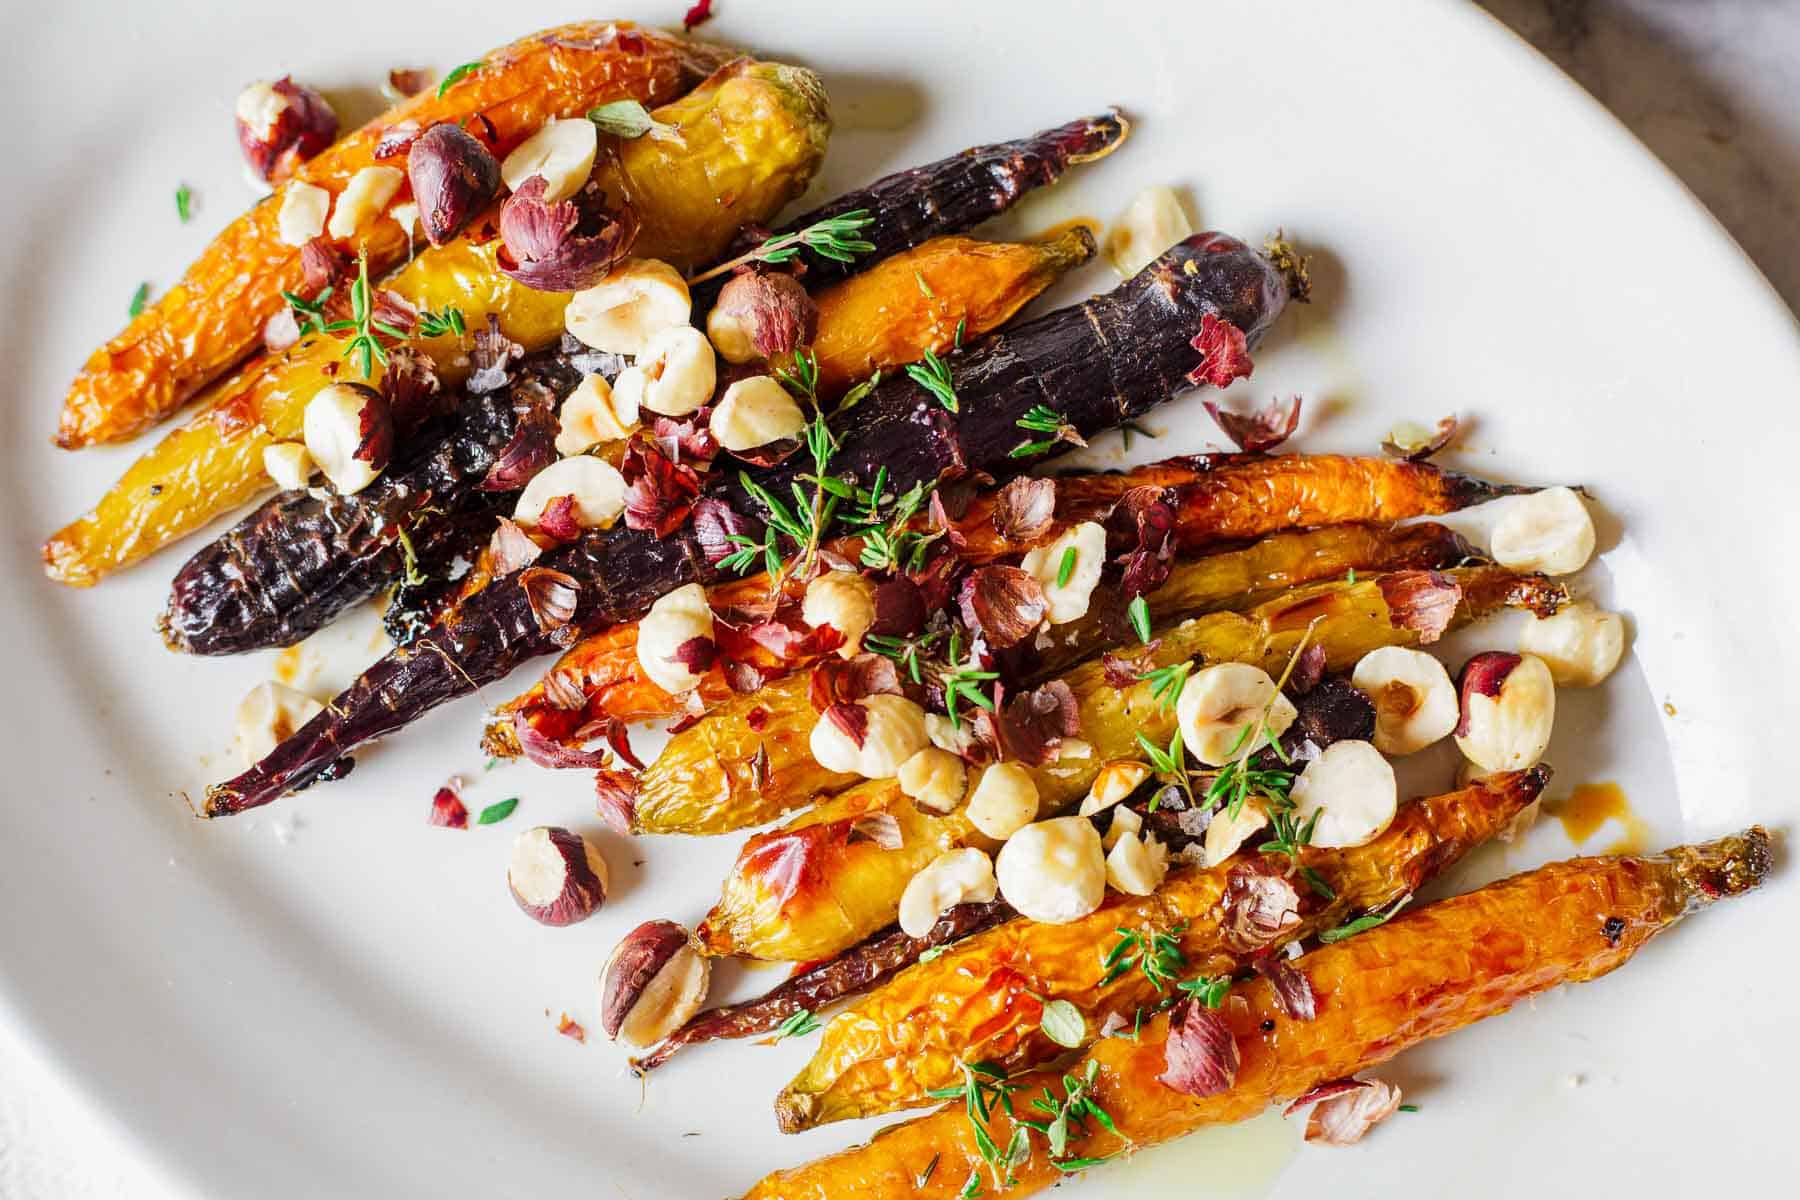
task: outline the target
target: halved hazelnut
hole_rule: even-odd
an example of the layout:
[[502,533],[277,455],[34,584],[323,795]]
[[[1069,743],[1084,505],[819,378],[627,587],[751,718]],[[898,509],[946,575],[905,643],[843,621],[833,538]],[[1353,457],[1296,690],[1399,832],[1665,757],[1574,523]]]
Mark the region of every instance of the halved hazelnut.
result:
[[618,395],[602,374],[591,374],[584,377],[561,407],[555,448],[561,455],[577,455],[598,444],[620,440],[630,436],[640,425],[640,414],[636,404],[627,396]]
[[900,765],[896,778],[901,790],[923,810],[941,815],[949,814],[961,803],[966,792],[966,769],[961,757],[933,745],[921,749]]
[[760,375],[731,383],[710,415],[710,432],[722,448],[733,453],[743,453],[775,442],[798,437],[805,429],[808,420],[787,389],[770,376]]
[[324,386],[307,404],[303,416],[303,435],[306,451],[340,494],[354,494],[371,484],[388,464],[393,447],[394,433],[389,403],[377,390],[362,384],[346,383]]
[[330,192],[323,188],[301,181],[293,181],[284,190],[277,218],[277,229],[279,240],[289,246],[303,246],[324,232],[332,200]]
[[530,529],[541,525],[551,504],[564,497],[572,498],[573,507],[568,516],[580,529],[603,528],[612,524],[624,510],[626,485],[619,471],[603,459],[585,454],[555,461],[534,475],[520,493],[513,516],[516,522]]
[[509,888],[522,911],[542,924],[561,927],[586,919],[604,903],[609,879],[607,864],[596,847],[584,837],[566,829],[554,827],[536,827],[522,832],[514,842],[508,874]]
[[251,169],[264,180],[275,184],[286,178],[299,164],[325,148],[335,139],[339,120],[328,102],[315,90],[293,83],[289,76],[278,80],[253,82],[240,93],[235,104],[236,127],[239,144]]
[[704,1004],[710,980],[710,960],[694,948],[687,930],[671,920],[650,920],[630,932],[611,953],[601,976],[601,1026],[608,1037],[638,1048],[650,1047],[681,1027]]
[[304,444],[292,442],[277,442],[264,448],[263,457],[265,472],[276,486],[286,491],[297,490],[309,485],[315,466]]
[[1151,775],[1150,767],[1142,763],[1129,760],[1114,760],[1103,765],[1080,806],[1078,816],[1091,816],[1117,804],[1125,799]]
[[1624,650],[1624,626],[1619,614],[1602,610],[1588,602],[1582,601],[1563,606],[1555,615],[1545,618],[1530,616],[1520,636],[1520,648],[1544,660],[1557,684],[1566,686],[1589,687],[1604,681],[1618,665]]
[[602,280],[571,297],[565,309],[565,329],[591,349],[636,356],[640,355],[651,338],[667,329],[688,326],[691,309],[690,293],[682,274],[668,263],[653,259],[629,258],[617,263]]
[[1488,771],[1522,770],[1540,761],[1551,737],[1555,712],[1555,686],[1549,667],[1535,656],[1486,651],[1471,658],[1460,673],[1461,719],[1454,738],[1466,758]]
[[1389,646],[1375,649],[1358,661],[1350,682],[1370,698],[1376,712],[1375,745],[1383,753],[1398,756],[1413,754],[1451,734],[1459,720],[1457,692],[1441,662],[1431,655],[1409,647]]
[[732,364],[744,364],[790,353],[798,346],[811,341],[817,322],[819,309],[798,280],[784,273],[749,273],[736,276],[725,285],[707,319],[706,332],[720,355]]
[[1030,771],[1016,761],[991,764],[983,772],[970,795],[965,812],[972,825],[988,837],[1003,841],[1036,819],[1039,805],[1039,792]]
[[716,382],[716,365],[713,349],[701,332],[687,325],[670,326],[648,338],[637,353],[634,364],[620,373],[612,385],[616,397],[663,416],[682,417],[694,413],[711,399]]
[[992,902],[998,890],[993,862],[980,849],[965,847],[941,854],[911,878],[903,892],[898,913],[900,928],[909,937],[920,938],[928,934],[944,911],[959,904]]
[[1596,533],[1590,513],[1581,497],[1569,487],[1554,487],[1511,499],[1493,529],[1489,547],[1497,563],[1515,570],[1541,571],[1553,575],[1573,573],[1585,565],[1596,547]]
[[592,121],[580,117],[551,120],[509,154],[501,165],[501,174],[509,189],[516,192],[533,176],[545,179],[544,201],[552,203],[567,199],[581,189],[590,175],[598,147],[597,130]]
[[489,204],[498,191],[501,181],[500,165],[485,145],[461,126],[446,122],[433,125],[412,144],[407,155],[407,171],[425,235],[432,246],[442,246],[456,237]]

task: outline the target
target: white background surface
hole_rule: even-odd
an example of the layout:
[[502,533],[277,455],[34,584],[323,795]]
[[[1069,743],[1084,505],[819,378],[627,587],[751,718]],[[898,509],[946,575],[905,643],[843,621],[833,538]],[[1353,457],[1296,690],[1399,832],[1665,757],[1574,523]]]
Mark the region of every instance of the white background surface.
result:
[[[1594,89],[1690,183],[1747,246],[1792,302],[1800,292],[1800,233],[1794,198],[1800,194],[1800,117],[1794,72],[1800,59],[1800,7],[1765,0],[1713,0],[1709,3],[1547,3],[1501,0],[1493,8]],[[115,1134],[108,1119],[96,1116],[46,1075],[8,1032],[0,1036],[0,1195],[73,1197],[173,1195]],[[172,140],[160,147],[162,162],[127,159],[136,199],[107,213],[142,212],[146,223],[163,216],[174,177],[189,177],[200,189],[199,220],[186,245],[159,256],[166,270],[178,265],[205,231],[243,201],[229,176],[214,168],[201,179],[189,175],[228,160],[214,148],[194,155]],[[93,42],[113,54],[129,53],[130,32],[88,22],[77,37],[48,6],[16,4],[8,15],[9,43],[0,60]],[[229,122],[195,114],[227,113],[231,95],[176,86],[143,113],[145,135],[164,117],[184,134],[211,130],[228,140]],[[719,35],[767,45],[772,54],[787,43],[775,6],[720,0]],[[478,36],[444,40],[446,58],[512,36],[537,19],[490,13]],[[225,74],[244,78],[286,68],[294,59],[310,65],[333,62],[329,49],[304,45],[272,50],[270,63],[237,63]],[[491,847],[463,843],[445,871],[479,875],[492,867]],[[92,272],[111,312],[114,290],[127,295],[144,266]],[[147,612],[172,564],[165,556],[134,581],[138,608]],[[272,819],[233,838],[271,843],[280,829],[304,849],[306,827],[278,826]],[[40,438],[49,418],[45,395],[36,395],[14,433]],[[570,970],[557,998],[573,1012],[588,1004],[581,970]],[[7,891],[8,921],[30,920],[37,898]],[[188,1119],[218,1124],[227,1140],[232,1113],[195,1111]],[[181,28],[180,6],[158,6],[155,26]],[[85,797],[14,796],[10,803],[84,803]],[[1203,217],[1231,227],[1236,211],[1215,212],[1202,196]],[[1106,195],[1120,195],[1146,180],[1114,179]],[[140,46],[157,48],[168,34],[145,28]],[[378,833],[414,825],[411,812],[379,826]],[[121,979],[119,987],[154,986],[153,979]],[[0,74],[15,81],[28,73],[16,66]],[[673,19],[684,5],[674,0],[662,6]],[[595,1058],[588,1071],[612,1085]],[[75,346],[91,337],[59,338]],[[37,602],[55,602],[39,588]],[[488,800],[510,790],[498,784]],[[43,530],[23,530],[27,542]],[[182,54],[205,57],[192,46]]]

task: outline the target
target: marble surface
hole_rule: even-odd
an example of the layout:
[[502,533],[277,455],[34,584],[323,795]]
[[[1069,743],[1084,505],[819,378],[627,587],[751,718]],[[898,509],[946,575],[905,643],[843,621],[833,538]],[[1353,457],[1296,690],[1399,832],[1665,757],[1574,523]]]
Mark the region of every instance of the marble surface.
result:
[[[1485,7],[1555,61],[1605,104],[1682,178],[1750,254],[1791,307],[1800,308],[1800,87],[1800,5],[1790,0],[1487,0]],[[179,1194],[142,1167],[117,1129],[53,1082],[18,1041],[0,1032],[0,1198],[57,1197],[72,1200],[128,1196],[138,1200],[159,1200]]]

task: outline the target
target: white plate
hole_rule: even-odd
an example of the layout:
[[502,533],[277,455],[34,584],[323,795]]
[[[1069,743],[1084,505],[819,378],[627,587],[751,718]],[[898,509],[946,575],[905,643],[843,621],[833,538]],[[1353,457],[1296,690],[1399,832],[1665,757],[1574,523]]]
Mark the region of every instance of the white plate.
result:
[[[807,1047],[713,1047],[672,1065],[642,1097],[608,1045],[577,1046],[553,1031],[562,1010],[594,1026],[594,975],[616,937],[651,914],[697,917],[737,841],[627,843],[604,836],[619,886],[607,911],[571,930],[539,929],[517,914],[502,884],[509,835],[529,822],[594,823],[583,781],[517,766],[482,775],[476,703],[454,705],[363,762],[353,779],[235,821],[196,822],[177,795],[223,773],[229,708],[273,657],[208,662],[165,654],[150,625],[178,555],[168,554],[88,594],[57,590],[38,574],[37,541],[91,498],[141,447],[58,455],[45,445],[60,392],[89,347],[116,328],[139,281],[166,286],[218,225],[247,203],[229,127],[234,92],[248,79],[287,71],[339,91],[373,85],[394,65],[447,65],[570,13],[568,5],[439,3],[320,9],[191,1],[179,6],[89,2],[13,7],[0,63],[12,97],[3,221],[9,567],[0,580],[10,680],[2,740],[13,777],[0,820],[4,1013],[169,1169],[216,1195],[541,1195],[560,1185],[610,1197],[714,1197],[870,1131],[871,1125],[779,1139],[767,1104]],[[1588,483],[1608,516],[1595,586],[1632,616],[1636,656],[1601,692],[1570,698],[1552,751],[1561,796],[1578,780],[1618,779],[1660,843],[1794,817],[1783,757],[1797,723],[1793,467],[1800,356],[1791,316],[1706,213],[1585,95],[1477,10],[1448,4],[1128,6],[1016,3],[722,3],[711,33],[824,71],[841,121],[820,193],[975,142],[1016,135],[1118,102],[1139,122],[1126,150],[1023,206],[1014,229],[1115,212],[1150,182],[1187,186],[1206,225],[1256,238],[1280,225],[1315,252],[1320,301],[1288,318],[1233,399],[1306,394],[1305,448],[1370,448],[1392,419],[1470,413],[1478,425],[1453,465],[1504,478]],[[1297,1151],[1293,1128],[1268,1120],[1095,1176],[1082,1195],[1250,1194],[1423,1196],[1558,1192],[1697,1194],[1725,1172],[1751,1191],[1799,1166],[1787,1112],[1796,1068],[1790,947],[1800,894],[1785,868],[1762,894],[1701,916],[1615,975],[1406,1056],[1391,1069],[1422,1107],[1352,1152]],[[459,770],[475,777],[472,801],[525,797],[508,825],[457,833],[424,825],[432,789]],[[1458,884],[1569,852],[1553,820],[1512,851],[1469,865]],[[1135,456],[1199,448],[1213,434],[1196,402],[1156,414],[1166,436]],[[335,684],[371,652],[369,623],[333,634],[318,683]],[[197,189],[197,220],[177,225],[171,193],[183,180]],[[624,5],[669,21],[684,2]],[[1098,266],[1078,286],[1110,284]]]

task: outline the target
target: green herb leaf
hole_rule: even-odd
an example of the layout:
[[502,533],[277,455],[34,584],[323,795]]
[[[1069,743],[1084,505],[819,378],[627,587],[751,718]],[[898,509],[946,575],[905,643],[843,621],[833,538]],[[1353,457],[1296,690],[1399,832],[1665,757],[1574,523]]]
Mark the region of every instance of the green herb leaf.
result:
[[1139,595],[1130,602],[1127,611],[1130,622],[1141,643],[1148,644],[1151,640],[1151,624],[1147,601],[1143,595]]
[[823,1027],[810,1010],[803,1009],[791,1015],[778,1026],[774,1034],[776,1040],[807,1035],[817,1031]]
[[673,127],[658,123],[640,102],[629,98],[604,104],[589,110],[586,115],[602,132],[630,140],[660,129],[671,131]]
[[1421,1110],[1418,1105],[1410,1104],[1402,1104],[1398,1106],[1398,1111],[1409,1113],[1417,1113]]
[[1317,936],[1320,943],[1329,944],[1343,940],[1383,924],[1394,916],[1412,898],[1408,895],[1402,897],[1385,911],[1368,913],[1332,930],[1324,931]]
[[1087,1027],[1084,1016],[1074,1004],[1065,999],[1056,999],[1045,1003],[1040,1020],[1040,1028],[1052,1042],[1069,1049],[1079,1048],[1086,1040]]
[[487,825],[497,823],[503,820],[516,809],[519,803],[519,798],[511,797],[486,806],[477,817],[477,825]]
[[952,413],[960,413],[960,402],[954,387],[951,371],[941,358],[932,350],[926,349],[923,362],[906,366],[906,374],[916,383],[934,396],[945,409]]
[[188,185],[181,183],[175,191],[175,202],[179,220],[184,224],[190,222],[192,215],[192,191]]
[[950,948],[946,943],[928,948],[919,955],[917,962],[922,963],[928,963],[942,956]]
[[688,283],[695,284],[729,273],[738,266],[751,262],[783,263],[796,258],[802,248],[810,249],[818,256],[840,262],[853,262],[855,255],[874,251],[875,244],[856,235],[875,220],[868,210],[858,209],[819,221],[799,231],[770,238],[755,249],[691,277]]
[[438,86],[437,93],[438,98],[442,98],[450,87],[481,67],[482,63],[478,61],[472,61],[461,64],[448,72]]
[[146,282],[140,284],[134,292],[128,310],[130,317],[135,318],[141,314],[146,306],[150,295],[150,285]]
[[1077,557],[1076,547],[1072,545],[1066,548],[1059,564],[1056,583],[1059,588],[1065,588],[1071,579],[1076,565]]

